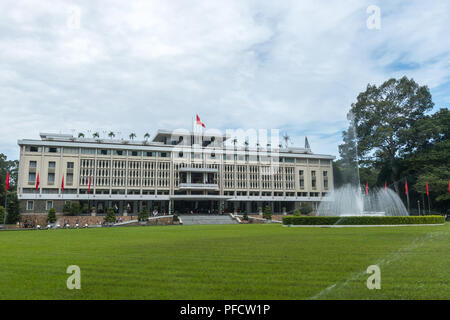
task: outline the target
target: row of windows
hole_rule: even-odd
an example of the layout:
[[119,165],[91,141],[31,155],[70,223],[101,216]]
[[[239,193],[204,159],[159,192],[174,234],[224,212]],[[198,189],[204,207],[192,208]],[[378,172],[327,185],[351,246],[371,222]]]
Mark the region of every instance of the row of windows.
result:
[[[89,155],[106,155],[123,156],[142,157],[140,156],[149,157],[156,157],[166,158],[170,157],[170,152],[157,152],[147,151],[127,150],[105,149],[88,148],[58,147],[44,147],[44,152],[49,153],[61,153],[61,149],[66,154],[77,154],[79,153]],[[319,164],[319,160],[320,159],[301,159],[290,157],[274,157],[270,155],[266,156],[254,155],[228,154],[223,154],[222,156],[223,160],[254,161],[269,162],[273,161],[277,162],[292,163],[300,163]],[[191,159],[202,159],[204,158],[203,154],[207,155],[208,160],[217,158],[216,152],[197,153],[191,152]],[[25,149],[28,152],[41,152],[43,147],[34,146],[26,146]],[[320,161],[320,165],[330,165],[332,160],[324,159]],[[177,158],[186,158],[186,154],[182,151],[178,151]]]

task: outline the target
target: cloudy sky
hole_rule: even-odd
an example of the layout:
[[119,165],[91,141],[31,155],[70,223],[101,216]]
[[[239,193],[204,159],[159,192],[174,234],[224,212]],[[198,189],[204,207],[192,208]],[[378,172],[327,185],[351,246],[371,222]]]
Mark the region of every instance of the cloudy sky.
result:
[[[379,84],[391,77],[409,76],[431,89],[436,109],[450,105],[450,5],[449,1],[245,1],[197,1],[193,0],[153,1],[37,1],[3,0],[0,5],[0,151],[14,159],[18,157],[17,140],[23,138],[39,138],[39,132],[73,133],[98,131],[103,134],[113,130],[125,138],[132,131],[141,137],[147,132],[154,134],[158,128],[190,128],[192,118],[197,112],[209,128],[277,129],[289,133],[295,145],[302,146],[306,134],[314,152],[337,155],[342,131],[346,126],[346,113],[359,92],[363,91],[368,83]],[[367,21],[374,12],[366,9],[373,4],[380,8],[380,28],[368,28]]]

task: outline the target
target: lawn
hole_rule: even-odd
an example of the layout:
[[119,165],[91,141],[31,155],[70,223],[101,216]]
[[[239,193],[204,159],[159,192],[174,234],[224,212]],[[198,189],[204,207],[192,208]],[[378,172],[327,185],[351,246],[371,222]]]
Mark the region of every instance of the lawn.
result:
[[[289,228],[278,225],[226,225],[99,228],[72,230],[9,231],[0,232],[0,299],[450,299],[450,223],[443,226],[339,228]],[[66,285],[66,267],[77,264],[81,269],[81,290],[67,290]],[[368,276],[365,272],[368,265],[379,264],[381,271],[381,290],[370,290],[365,286]]]

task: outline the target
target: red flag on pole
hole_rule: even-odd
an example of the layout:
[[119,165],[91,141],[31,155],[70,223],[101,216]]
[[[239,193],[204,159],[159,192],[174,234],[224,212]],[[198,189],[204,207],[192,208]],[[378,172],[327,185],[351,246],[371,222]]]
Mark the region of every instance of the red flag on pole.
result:
[[450,180],[449,182],[449,194],[450,192]]
[[10,184],[9,179],[10,181],[9,176],[9,171],[7,171],[6,179],[5,184],[5,188],[7,192],[9,189]]
[[408,192],[407,180],[405,178],[405,193],[407,196]]
[[62,193],[64,189],[64,174],[62,177],[61,190]]
[[428,182],[426,182],[426,193],[428,197],[429,195],[429,191]]
[[89,182],[88,191],[88,195],[90,193],[91,185],[91,178],[89,175]]
[[366,181],[366,195],[368,195],[368,181]]
[[40,184],[39,176],[39,172],[37,173],[36,186],[36,190],[40,189],[39,188],[39,182]]
[[198,115],[196,115],[196,124],[198,125],[202,125],[200,126],[205,127],[205,125],[200,119]]
[[387,182],[385,180],[385,193],[387,193]]

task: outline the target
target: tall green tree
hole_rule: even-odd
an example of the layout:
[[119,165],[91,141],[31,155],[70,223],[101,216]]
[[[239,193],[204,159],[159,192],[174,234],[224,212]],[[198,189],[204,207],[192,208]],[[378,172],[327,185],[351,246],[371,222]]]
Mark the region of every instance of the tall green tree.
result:
[[[352,104],[349,114],[354,118],[359,159],[366,163],[370,162],[387,170],[390,181],[394,182],[395,189],[399,194],[399,186],[398,182],[400,170],[399,161],[402,156],[418,147],[414,127],[416,122],[426,117],[425,113],[433,108],[433,104],[430,92],[427,86],[420,86],[414,80],[404,77],[400,79],[390,79],[379,86],[369,84],[364,92],[358,95],[356,103]],[[344,134],[350,135],[348,131]]]

